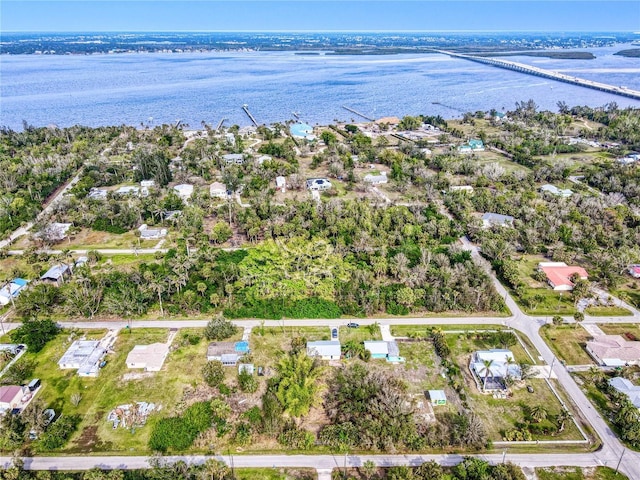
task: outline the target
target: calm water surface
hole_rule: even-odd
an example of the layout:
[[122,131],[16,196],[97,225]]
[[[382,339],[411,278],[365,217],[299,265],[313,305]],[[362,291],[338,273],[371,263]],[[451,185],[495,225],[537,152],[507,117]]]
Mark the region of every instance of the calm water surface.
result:
[[[55,124],[62,127],[77,124],[93,126],[120,124],[156,124],[174,122],[179,119],[198,129],[203,121],[215,126],[222,117],[228,119],[228,124],[250,124],[240,106],[246,103],[260,124],[291,119],[294,111],[309,124],[324,124],[337,120],[360,120],[341,106],[347,105],[371,117],[392,115],[425,114],[454,118],[467,111],[513,109],[516,101],[534,99],[541,108],[557,111],[556,103],[562,99],[570,105],[598,106],[614,101],[621,106],[640,106],[640,102],[609,94],[437,54],[421,55],[359,56],[297,55],[292,52],[252,52],[218,53],[211,52],[187,54],[132,54],[77,56],[0,56],[0,125],[20,129],[23,119],[36,126]],[[626,46],[620,46],[590,50],[598,57],[594,60],[559,60],[520,56],[508,59],[589,79],[640,90],[640,59],[612,56]]]

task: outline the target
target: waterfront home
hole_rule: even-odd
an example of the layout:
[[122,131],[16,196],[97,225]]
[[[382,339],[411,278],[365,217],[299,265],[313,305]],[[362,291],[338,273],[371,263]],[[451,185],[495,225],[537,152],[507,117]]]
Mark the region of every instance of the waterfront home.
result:
[[640,342],[627,340],[620,335],[598,335],[586,343],[586,350],[597,363],[598,365],[614,367],[628,365],[636,365],[640,364]]
[[547,278],[549,284],[555,291],[571,291],[574,287],[574,283],[572,279],[576,275],[579,279],[588,280],[588,274],[584,268],[576,266],[567,266],[567,264],[563,262],[540,262],[538,265],[538,270],[544,272]]

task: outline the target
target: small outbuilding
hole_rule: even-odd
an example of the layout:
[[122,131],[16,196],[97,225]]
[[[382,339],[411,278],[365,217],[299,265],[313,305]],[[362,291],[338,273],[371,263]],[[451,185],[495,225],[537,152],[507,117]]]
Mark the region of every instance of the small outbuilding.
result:
[[446,395],[444,390],[429,390],[428,392],[430,401],[432,406],[439,406],[446,405],[447,403]]
[[40,277],[41,281],[53,282],[59,285],[64,282],[64,278],[71,276],[71,271],[69,266],[64,264],[60,264],[51,267],[47,272]]

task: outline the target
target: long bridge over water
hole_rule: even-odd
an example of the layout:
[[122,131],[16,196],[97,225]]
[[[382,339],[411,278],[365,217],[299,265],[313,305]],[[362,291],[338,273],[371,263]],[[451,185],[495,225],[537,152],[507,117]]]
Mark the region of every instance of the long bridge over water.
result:
[[553,71],[547,70],[532,66],[510,61],[462,54],[441,50],[437,50],[438,53],[444,54],[453,57],[490,65],[497,67],[528,74],[550,79],[597,90],[630,98],[640,101],[640,91],[630,89],[624,86],[616,86],[593,81],[568,75]]

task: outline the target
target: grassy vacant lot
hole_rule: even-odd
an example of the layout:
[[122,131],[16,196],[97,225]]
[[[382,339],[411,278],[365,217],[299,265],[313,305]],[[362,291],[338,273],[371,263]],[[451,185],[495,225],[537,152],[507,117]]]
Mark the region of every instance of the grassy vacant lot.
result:
[[458,325],[392,325],[390,330],[393,336],[402,337],[413,337],[418,338],[428,336],[431,329],[434,328],[444,332],[449,331],[464,331],[473,332],[485,330],[500,330],[506,327],[503,325],[490,325],[468,324],[462,324]]
[[564,361],[568,365],[576,365],[595,364],[584,348],[587,341],[592,336],[578,325],[563,325],[559,326],[547,325],[540,330],[542,336],[558,358]]
[[592,316],[598,317],[617,316],[633,316],[632,312],[624,308],[615,306],[593,306],[589,307],[585,310],[585,314]]
[[612,335],[623,335],[627,333],[633,334],[636,338],[640,339],[640,326],[635,324],[601,324],[597,325],[607,334]]
[[[182,398],[185,387],[192,387],[203,382],[199,372],[206,359],[206,341],[200,340],[195,346],[183,341],[180,333],[173,342],[174,350],[170,352],[161,372],[149,373],[128,369],[125,363],[126,357],[134,345],[166,341],[168,333],[167,329],[136,329],[121,332],[114,347],[115,353],[107,356],[108,362],[97,378],[81,378],[72,370],[59,370],[57,362],[68,347],[71,339],[66,331],[50,342],[37,356],[29,352],[24,356],[33,360],[38,364],[34,375],[42,380],[43,388],[39,395],[47,404],[63,414],[81,414],[84,418],[78,430],[64,450],[71,453],[146,451],[151,427],[147,425],[134,432],[123,428],[113,429],[106,417],[110,410],[118,405],[139,401],[153,402],[163,406],[161,411],[150,416],[148,424],[172,413]],[[80,393],[83,397],[76,408],[69,399],[73,393]],[[91,331],[86,338],[99,337],[105,332]],[[199,335],[201,331],[191,330],[192,335]]]
[[536,468],[535,470],[538,480],[624,480],[629,478],[620,473],[616,473],[612,468],[606,467],[587,468],[573,467],[551,467],[549,468]]
[[317,479],[317,471],[314,469],[296,468],[298,469],[288,468],[271,469],[265,468],[237,468],[234,470],[237,480],[313,480]]

